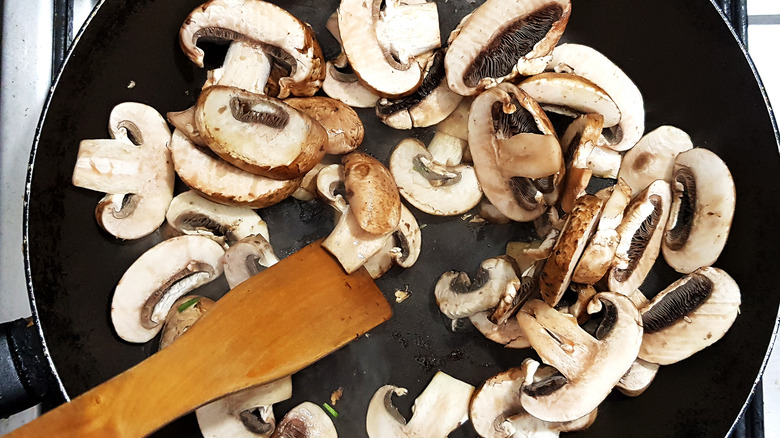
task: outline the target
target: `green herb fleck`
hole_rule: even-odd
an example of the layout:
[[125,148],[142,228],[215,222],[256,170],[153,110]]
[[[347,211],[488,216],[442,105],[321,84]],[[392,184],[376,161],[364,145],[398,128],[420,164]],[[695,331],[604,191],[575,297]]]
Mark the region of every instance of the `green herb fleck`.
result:
[[323,403],[323,407],[332,417],[336,418],[340,417],[339,416],[338,412],[327,403]]
[[195,297],[178,306],[177,310],[179,313],[183,312],[194,305],[201,300],[202,297]]
[[413,165],[413,170],[423,175],[424,175],[431,172],[430,171],[428,167],[424,165],[421,161],[417,160],[416,160]]

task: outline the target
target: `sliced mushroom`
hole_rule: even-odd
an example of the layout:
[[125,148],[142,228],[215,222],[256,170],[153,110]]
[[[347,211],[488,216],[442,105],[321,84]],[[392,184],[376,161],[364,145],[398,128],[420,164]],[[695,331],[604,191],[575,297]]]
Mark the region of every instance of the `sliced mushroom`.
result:
[[572,277],[573,282],[585,284],[594,284],[602,278],[612,266],[614,258],[620,239],[617,229],[622,221],[625,210],[631,200],[630,187],[621,179],[611,190],[609,197],[605,202],[596,230],[587,245],[576,267]]
[[675,158],[680,153],[691,149],[693,145],[691,140],[687,133],[675,127],[666,125],[658,128],[643,136],[635,146],[625,154],[618,177],[623,179],[632,188],[632,197],[637,195],[655,180],[661,179],[671,183]]
[[502,345],[507,348],[518,349],[529,348],[530,344],[524,335],[517,322],[516,318],[511,318],[497,324],[491,321],[488,317],[493,313],[489,310],[476,313],[468,317],[473,326],[488,339]]
[[569,0],[543,0],[521,1],[489,0],[474,11],[468,19],[464,20],[450,39],[448,53],[445,60],[449,85],[452,90],[464,96],[469,96],[520,74],[529,75],[542,72],[549,59],[549,55],[563,33],[571,13],[571,5]]
[[672,206],[664,237],[662,249],[665,260],[673,268],[679,272],[686,273],[691,272],[700,267],[712,265],[722,252],[728,237],[734,213],[736,193],[732,176],[726,164],[715,154],[707,149],[696,148],[679,154],[675,160],[672,187]]
[[495,206],[490,203],[487,199],[483,197],[479,203],[479,212],[478,217],[490,223],[497,224],[507,224],[512,222],[512,220],[499,211]]
[[209,298],[197,295],[185,295],[174,302],[167,314],[162,329],[159,344],[159,350],[162,350],[171,344],[185,332],[199,319],[214,306],[215,302]]
[[640,313],[628,297],[615,293],[603,292],[596,295],[588,306],[588,314],[604,313],[594,337],[578,326],[576,321],[555,310],[540,300],[532,300],[526,303],[516,317],[526,336],[543,361],[557,369],[561,373],[524,387],[521,396],[521,403],[524,409],[532,415],[545,421],[558,422],[572,421],[586,416],[598,406],[606,397],[635,360],[642,342],[642,322]]
[[428,145],[428,152],[430,152],[432,160],[437,163],[446,166],[454,166],[460,164],[464,159],[464,154],[468,147],[468,143],[466,139],[462,139],[445,133],[439,130],[437,130]]
[[620,380],[616,386],[619,391],[624,394],[631,397],[636,397],[640,395],[647,389],[654,379],[659,368],[658,364],[651,363],[641,359],[636,359],[624,376]]
[[361,83],[358,77],[352,70],[344,71],[346,67],[338,66],[332,61],[328,61],[326,65],[326,75],[322,87],[323,91],[330,97],[338,100],[352,107],[365,108],[371,108],[375,106],[380,97],[372,90]]
[[462,96],[450,90],[445,79],[444,60],[445,52],[443,48],[435,51],[427,66],[423,81],[417,89],[409,95],[400,98],[389,100],[383,97],[377,102],[376,113],[382,122],[396,129],[407,129],[432,126],[440,122],[453,112],[463,98]]
[[396,229],[400,220],[401,206],[399,191],[389,170],[378,160],[363,152],[355,151],[343,157],[342,162],[344,166],[344,180],[347,201],[352,207],[352,211],[362,229],[372,234],[383,235],[391,232]]
[[222,259],[224,252],[222,246],[211,239],[203,236],[178,236],[160,243],[145,252],[129,267],[120,280],[114,292],[111,308],[111,319],[117,334],[123,339],[129,342],[142,343],[151,340],[160,330],[166,315],[174,302],[180,297],[222,275]]
[[99,225],[109,233],[120,239],[138,239],[155,231],[165,221],[165,213],[172,198],[175,176],[168,144],[171,139],[171,133],[165,121],[157,111],[146,105],[133,102],[125,102],[114,107],[109,117],[109,130],[112,140],[84,140],[80,142],[78,154],[72,177],[72,183],[76,186],[107,194],[96,207],[95,215]]
[[333,155],[325,155],[322,160],[318,163],[302,178],[300,186],[292,193],[292,197],[301,201],[311,201],[317,198],[318,194],[317,187],[317,181],[320,171],[324,168],[331,165],[340,162],[340,157]]
[[604,55],[592,48],[583,45],[569,43],[556,46],[552,53],[552,58],[547,67],[548,71],[572,73],[587,79],[602,88],[613,100],[621,112],[620,122],[610,130],[606,145],[615,151],[624,151],[629,149],[637,143],[643,134],[645,113],[643,99],[641,94],[637,87],[625,73]]
[[641,309],[645,332],[639,356],[643,360],[662,365],[672,364],[684,359],[720,340],[732,325],[738,314],[741,301],[741,296],[739,287],[732,277],[722,270],[714,267],[703,267],[675,282],[658,294]]
[[469,117],[468,132],[470,149],[476,173],[485,195],[498,210],[510,219],[518,221],[530,221],[542,215],[547,206],[547,201],[556,190],[555,183],[563,174],[535,180],[524,177],[508,177],[503,175],[497,153],[499,141],[508,139],[520,133],[555,135],[552,125],[538,105],[523,92],[512,84],[504,83],[482,93],[474,100]]
[[[436,126],[436,134],[440,133],[455,137],[464,141],[468,141],[468,127],[470,110],[473,99],[471,98],[463,98],[454,111],[443,120]],[[464,158],[465,161],[471,161]],[[467,148],[464,152],[468,152]]]
[[173,200],[167,214],[167,221],[175,229],[184,234],[203,235],[214,239],[225,246],[229,246],[246,237],[257,234],[262,235],[265,239],[269,239],[267,224],[252,208],[244,207],[223,205],[207,200],[191,190],[177,195]]
[[620,110],[610,96],[599,86],[584,78],[573,74],[550,72],[545,72],[529,77],[517,85],[535,100],[547,111],[569,115],[576,117],[582,114],[600,114],[604,117],[603,126],[608,127],[616,125],[621,119]]
[[404,268],[409,268],[415,264],[421,252],[421,230],[415,217],[406,207],[402,205],[401,217],[397,228],[392,234],[392,238],[387,240],[383,249],[367,260],[364,265],[373,279],[381,277],[395,264]]
[[337,219],[346,211],[348,205],[344,197],[345,192],[344,169],[343,165],[336,163],[323,167],[317,175],[316,182],[317,192],[322,199],[336,211]]
[[337,432],[333,423],[328,415],[322,408],[311,402],[305,402],[300,404],[287,413],[278,424],[271,438],[284,438],[288,437],[303,438],[337,438]]
[[425,437],[430,438],[446,438],[449,433],[468,420],[468,413],[469,401],[474,390],[473,386],[452,377],[440,371],[433,378],[426,388],[416,399],[412,409],[413,415],[408,423],[392,404],[391,395],[406,395],[407,389],[390,385],[381,386],[373,396],[369,404],[366,420],[366,429],[369,438]]
[[627,295],[635,290],[643,283],[659,254],[665,226],[669,215],[671,200],[671,194],[669,184],[662,180],[656,180],[635,198],[631,202],[626,209],[621,223],[617,230],[620,240],[616,249],[613,265],[608,274],[608,284],[609,290]]
[[180,130],[176,129],[173,134],[170,145],[170,149],[176,173],[183,182],[209,200],[222,204],[243,206],[255,208],[264,208],[282,201],[292,194],[301,183],[301,179],[279,180],[256,175],[238,168],[218,157],[206,147],[199,147],[194,143]]
[[258,46],[273,58],[275,66],[284,73],[278,75],[278,98],[284,98],[291,94],[298,96],[310,96],[317,92],[324,78],[324,62],[321,49],[310,26],[278,6],[264,1],[220,0],[210,0],[192,11],[180,28],[179,39],[183,52],[197,65],[203,68],[204,52],[197,44],[200,38],[223,41],[237,41]]
[[598,222],[604,200],[592,195],[585,195],[578,200],[573,209],[550,256],[545,263],[541,273],[540,282],[541,296],[551,306],[557,305],[564,293],[568,289],[570,281],[578,261],[584,250],[586,245]]
[[444,273],[437,282],[434,293],[440,311],[449,318],[456,319],[466,317],[482,311],[495,308],[498,304],[506,290],[511,288],[516,292],[521,284],[513,261],[508,256],[502,256],[487,259],[481,263],[478,271],[472,281],[466,272],[452,271]]
[[248,388],[221,398],[199,408],[195,412],[199,428],[205,438],[220,438],[224,437],[239,438],[267,438],[271,436],[276,426],[272,405],[288,399],[292,396],[292,384],[291,377],[287,376],[267,384]]
[[255,275],[278,262],[279,260],[276,256],[271,245],[263,235],[255,234],[243,238],[235,243],[226,251],[223,259],[224,273],[229,286],[232,289],[249,278]]
[[239,40],[231,42],[226,53],[222,66],[208,71],[207,78],[202,88],[204,89],[214,85],[221,85],[239,88],[255,94],[266,94],[267,83],[272,73],[273,61],[261,45]]
[[203,91],[199,97],[196,112],[196,126],[212,151],[235,166],[252,173],[277,179],[292,179],[305,175],[322,157],[328,142],[326,130],[311,117],[298,111],[278,100],[229,87],[213,86]]
[[402,141],[397,145],[390,158],[389,168],[401,195],[410,203],[417,208],[431,215],[449,216],[461,214],[476,206],[482,197],[482,192],[473,167],[459,164],[448,166],[436,163],[432,155],[418,139],[409,138]]
[[364,135],[364,127],[358,115],[351,107],[344,103],[334,99],[320,96],[286,99],[285,103],[305,113],[321,124],[328,134],[328,142],[325,150],[326,154],[344,154],[353,151],[362,143]]
[[196,106],[194,105],[182,111],[170,112],[166,113],[166,118],[175,128],[174,133],[177,130],[196,145],[204,147],[206,146],[206,139],[201,137],[195,123],[195,116]]
[[392,238],[392,233],[380,234],[369,233],[362,228],[353,211],[354,206],[344,203],[345,207],[340,214],[333,231],[322,243],[323,247],[336,257],[347,273],[352,273],[361,267],[372,257],[381,251],[385,246],[387,240]]

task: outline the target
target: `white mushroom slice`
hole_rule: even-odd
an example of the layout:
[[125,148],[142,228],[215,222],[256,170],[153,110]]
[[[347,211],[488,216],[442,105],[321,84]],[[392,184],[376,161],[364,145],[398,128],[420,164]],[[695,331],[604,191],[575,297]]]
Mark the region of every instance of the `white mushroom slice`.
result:
[[195,412],[199,428],[205,438],[221,438],[225,437],[238,438],[270,438],[276,426],[272,405],[288,399],[292,396],[292,382],[289,376],[266,384],[245,389],[221,398],[199,408]]
[[627,295],[639,287],[643,282],[659,255],[663,233],[669,214],[671,202],[671,194],[669,184],[662,180],[656,180],[635,198],[631,202],[626,209],[621,223],[617,230],[620,240],[615,252],[615,257],[613,265],[608,274],[608,284],[609,290]]
[[[513,258],[517,264],[520,272],[524,272],[536,264],[540,259],[534,255],[534,251],[538,249],[542,244],[543,240],[535,240],[531,241],[511,241],[507,243],[505,252],[509,256]],[[549,249],[551,250],[557,239],[557,234],[553,239]],[[534,256],[528,255],[529,250]]]
[[498,305],[503,294],[511,287],[516,292],[521,284],[512,261],[506,255],[487,259],[481,263],[473,282],[465,272],[451,271],[445,273],[439,278],[434,291],[436,301],[442,313],[452,319],[456,319],[469,316],[478,312],[494,308]]
[[289,437],[312,438],[337,438],[338,436],[332,421],[328,415],[322,408],[311,402],[305,402],[300,404],[287,413],[278,424],[271,438],[285,438]]
[[502,345],[507,348],[518,349],[529,348],[530,344],[524,335],[517,322],[516,318],[510,318],[505,321],[498,324],[492,322],[489,318],[491,311],[482,311],[474,314],[468,317],[473,326],[488,339]]
[[704,148],[695,148],[677,155],[674,166],[672,206],[664,237],[662,249],[665,260],[673,268],[679,272],[686,273],[691,272],[700,267],[712,265],[722,252],[728,237],[734,213],[736,197],[734,182],[728,167],[716,154]]
[[660,366],[657,364],[651,363],[637,358],[626,373],[619,381],[616,387],[621,393],[631,397],[636,397],[640,395],[647,389],[654,379]]
[[662,365],[672,364],[684,359],[720,340],[726,333],[738,315],[741,302],[741,296],[739,287],[732,277],[722,270],[714,267],[703,267],[675,282],[661,292],[641,309],[645,332],[638,358]]
[[180,297],[222,275],[222,259],[224,252],[220,244],[207,237],[199,236],[178,236],[160,243],[145,252],[130,266],[120,280],[114,292],[111,308],[111,319],[117,334],[123,339],[129,342],[142,343],[151,340],[160,330],[166,315],[174,302]]
[[672,183],[673,170],[675,158],[679,153],[692,149],[694,145],[687,133],[673,126],[661,126],[642,137],[636,145],[625,154],[618,177],[623,179],[632,188],[632,197],[636,196],[655,180],[660,179]]
[[468,140],[468,127],[470,110],[473,99],[471,98],[464,98],[450,115],[449,115],[436,126],[436,132],[445,134],[466,141]]
[[414,127],[426,127],[434,125],[440,122],[453,112],[463,98],[462,96],[450,90],[445,80],[444,61],[444,49],[435,51],[427,66],[425,76],[420,86],[413,92],[406,96],[391,100],[383,98],[378,101],[376,108],[377,117],[384,123],[396,129],[410,129]]
[[399,223],[401,214],[401,205],[399,190],[389,170],[378,160],[361,151],[353,151],[342,159],[344,170],[344,182],[347,201],[352,208],[352,212],[362,229],[370,233],[378,235],[386,235],[396,229]]
[[321,124],[328,134],[328,142],[324,151],[328,154],[346,154],[358,148],[363,141],[364,133],[364,127],[357,113],[347,104],[331,98],[320,96],[285,99],[285,103],[305,113]]
[[[404,64],[419,56],[441,47],[441,38],[439,28],[438,8],[436,2],[428,2],[424,0],[407,1],[403,0],[384,1],[384,8],[380,10],[379,19],[376,23],[376,30],[377,38],[385,50],[389,51],[392,57]],[[423,62],[418,62],[423,66]]]
[[288,180],[278,180],[253,174],[238,168],[220,159],[205,147],[197,147],[181,130],[177,129],[173,133],[170,145],[170,149],[176,173],[183,182],[192,189],[196,190],[204,197],[217,203],[250,207],[255,208],[263,208],[280,202],[292,194],[301,182],[300,178]]
[[[338,23],[344,51],[353,69],[363,82],[380,95],[387,96],[398,96],[406,94],[417,88],[422,80],[422,70],[420,65],[412,59],[408,59],[407,54],[395,53],[405,57],[396,59],[390,49],[379,40],[380,36],[377,27],[381,12],[382,0],[342,0],[338,10]],[[386,9],[395,7],[394,2],[386,2]]]
[[395,264],[404,268],[408,268],[414,265],[419,257],[421,250],[421,230],[415,217],[406,207],[402,205],[401,217],[397,228],[392,234],[393,237],[387,240],[383,249],[369,259],[364,265],[373,279],[381,277]]
[[468,19],[463,21],[455,38],[451,38],[446,60],[447,78],[450,88],[461,95],[470,96],[520,74],[529,75],[542,72],[549,59],[549,54],[557,43],[565,28],[571,12],[571,3],[567,0],[533,0],[529,1],[515,0],[489,0],[474,11]]
[[629,149],[637,143],[643,134],[645,113],[642,95],[637,87],[625,73],[604,55],[592,48],[583,45],[568,43],[556,46],[552,53],[552,58],[547,67],[548,71],[572,73],[590,80],[607,92],[621,112],[621,118],[619,124],[610,129],[611,133],[607,146],[616,151],[624,151]]
[[[463,160],[464,156],[464,152],[468,149],[468,144],[467,140],[452,136],[441,131],[438,129],[429,143],[427,148],[434,162],[446,166],[452,166],[460,164]],[[467,124],[467,119],[463,122]]]
[[397,145],[390,158],[390,171],[401,195],[410,203],[417,208],[429,214],[447,216],[462,214],[477,205],[482,197],[482,192],[473,167],[466,165],[445,166],[434,162],[431,154],[419,140],[413,138],[409,138],[402,141]]
[[216,69],[208,71],[207,78],[202,88],[204,89],[214,85],[221,85],[239,88],[257,94],[266,94],[266,85],[271,74],[273,61],[260,45],[252,44],[246,41],[232,41],[228,48],[222,66]]
[[517,85],[538,102],[547,111],[569,115],[590,114],[594,113],[601,114],[604,118],[603,127],[610,127],[616,125],[621,119],[620,110],[610,96],[601,87],[582,77],[573,74],[546,72],[529,77]]
[[80,142],[78,154],[71,181],[76,186],[107,194],[98,204],[95,214],[99,225],[109,233],[120,239],[137,239],[153,232],[164,222],[165,213],[172,198],[175,176],[168,145],[171,139],[171,133],[165,121],[157,111],[146,105],[133,102],[125,102],[114,107],[109,117],[109,132],[113,140],[84,140]]
[[203,67],[204,51],[196,45],[200,38],[240,41],[259,46],[270,55],[286,74],[277,79],[279,91],[277,97],[284,98],[291,94],[298,96],[310,96],[317,92],[324,78],[324,62],[321,49],[310,26],[301,21],[280,7],[264,1],[224,0],[211,0],[191,11],[180,30],[179,37],[182,50],[198,66]]
[[412,409],[413,415],[407,424],[405,419],[392,404],[391,395],[406,395],[407,389],[389,385],[385,385],[376,391],[369,404],[366,420],[366,429],[369,438],[390,438],[405,437],[446,438],[448,434],[468,420],[468,405],[475,387],[438,371],[426,388],[416,399]]
[[304,175],[323,157],[328,140],[326,130],[312,118],[278,100],[229,87],[213,86],[203,91],[198,100],[196,111],[196,127],[206,141],[209,148],[226,161],[246,171],[276,179],[293,179]]
[[614,258],[620,239],[617,229],[622,221],[624,212],[631,199],[630,188],[621,178],[613,188],[609,197],[605,203],[596,230],[580,258],[572,277],[573,282],[585,284],[594,284],[602,278],[612,266]]
[[578,200],[573,209],[550,256],[545,263],[540,276],[540,288],[543,299],[551,306],[556,306],[567,289],[576,266],[598,222],[603,204],[603,200],[591,195],[585,195]]
[[205,147],[206,145],[206,140],[200,136],[200,135],[195,124],[195,113],[196,107],[194,105],[185,110],[174,112],[169,112],[166,114],[166,118],[175,128],[174,133],[178,130],[182,134],[186,136],[191,142],[197,145]]
[[331,164],[322,168],[317,175],[316,187],[318,193],[326,203],[336,210],[337,215],[336,220],[338,220],[342,213],[346,211],[348,205],[341,193],[345,192],[344,184],[344,169],[342,165],[338,164]]
[[372,90],[363,85],[359,80],[358,76],[352,72],[346,72],[340,71],[332,61],[328,61],[326,65],[326,75],[322,87],[323,91],[330,97],[338,100],[352,107],[365,108],[371,108],[375,106],[380,97]]
[[368,260],[383,249],[387,240],[392,237],[392,233],[382,234],[374,234],[363,230],[354,214],[352,205],[348,205],[341,214],[331,234],[322,242],[322,246],[337,258],[347,273],[352,273],[361,267]]
[[537,180],[521,177],[510,178],[503,175],[498,155],[498,142],[523,132],[538,134],[555,134],[552,125],[538,105],[520,89],[510,83],[503,83],[498,86],[482,93],[474,100],[469,117],[468,132],[470,149],[476,173],[484,193],[490,202],[503,214],[513,220],[520,221],[530,221],[542,215],[557,189],[556,182],[563,174]]
[[564,163],[560,143],[554,134],[539,134],[522,132],[505,139],[497,139],[497,158],[502,174],[506,177],[523,177],[531,179],[539,179],[548,177],[559,172]]
[[214,239],[221,244],[229,246],[246,237],[257,234],[262,235],[265,239],[269,238],[267,224],[253,209],[246,207],[222,205],[208,200],[191,190],[177,195],[172,201],[166,216],[169,224],[178,231],[185,234],[203,235]]
[[178,299],[171,307],[166,316],[161,333],[158,349],[162,350],[171,344],[190,328],[191,326],[214,306],[215,302],[209,298],[197,295],[185,295]]
[[573,319],[558,312],[540,300],[532,300],[526,303],[517,315],[518,321],[526,336],[543,361],[557,369],[561,373],[522,388],[521,403],[524,409],[532,415],[545,421],[558,422],[573,421],[585,416],[595,409],[606,397],[635,360],[642,342],[642,322],[640,313],[629,299],[622,295],[609,292],[603,292],[596,295],[588,306],[588,313],[593,314],[603,311],[603,317],[593,337],[577,325]]
[[275,264],[279,261],[267,239],[262,235],[257,234],[245,237],[231,245],[226,251],[223,259],[224,273],[229,286],[232,289],[249,278]]

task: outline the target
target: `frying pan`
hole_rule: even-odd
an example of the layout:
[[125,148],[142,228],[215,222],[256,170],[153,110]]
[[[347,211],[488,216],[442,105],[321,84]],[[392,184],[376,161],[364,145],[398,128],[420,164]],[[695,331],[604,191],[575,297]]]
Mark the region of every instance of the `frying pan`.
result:
[[[600,408],[596,424],[577,436],[723,436],[729,433],[756,386],[776,331],[780,270],[776,269],[780,237],[774,222],[780,212],[774,201],[780,178],[777,133],[768,104],[751,62],[713,4],[706,0],[607,1],[577,2],[562,41],[588,44],[608,56],[631,77],[645,96],[646,132],[667,123],[688,131],[696,145],[714,150],[728,164],[737,185],[737,207],[729,241],[715,265],[728,271],[741,286],[743,303],[736,323],[720,342],[682,362],[662,368],[651,387],[637,399],[612,393]],[[153,354],[157,341],[138,346],[122,342],[112,330],[109,315],[112,292],[123,272],[144,251],[165,237],[160,231],[138,241],[120,241],[104,233],[94,221],[94,207],[102,195],[73,187],[69,182],[80,139],[106,137],[108,114],[113,106],[124,101],[140,101],[164,112],[185,109],[194,103],[205,75],[182,54],[176,37],[179,25],[200,0],[104,0],[77,38],[45,108],[32,154],[25,213],[25,256],[32,308],[56,382],[56,389],[64,398],[76,396]],[[476,386],[489,377],[519,363],[534,352],[501,348],[466,326],[453,332],[448,321],[440,315],[431,292],[440,274],[453,268],[473,273],[483,259],[502,254],[508,241],[529,239],[534,230],[530,224],[489,225],[472,223],[459,217],[440,219],[412,209],[423,228],[423,253],[414,268],[394,269],[377,282],[391,301],[396,289],[408,289],[412,298],[394,305],[394,317],[390,322],[294,376],[294,398],[275,407],[278,417],[303,400],[325,403],[336,388],[343,388],[343,398],[335,405],[340,415],[334,422],[342,437],[365,436],[364,419],[369,398],[379,386],[389,383],[408,388],[411,395],[394,400],[402,413],[409,417],[412,403],[438,369]],[[269,225],[272,243],[281,258],[331,231],[333,216],[322,204],[289,200],[259,212]],[[429,141],[433,130],[393,131],[377,121],[370,110],[360,110],[367,134],[363,148],[386,164],[393,147],[407,135]],[[313,26],[328,58],[335,56],[339,48],[323,26],[338,2],[296,0],[278,3]],[[481,1],[451,0],[438,2],[443,37]],[[651,296],[679,277],[660,260],[642,289]],[[195,418],[190,414],[158,432],[155,436],[199,437]],[[198,291],[215,299],[228,290],[225,282],[218,281]],[[451,436],[470,437],[476,434],[467,424]]]

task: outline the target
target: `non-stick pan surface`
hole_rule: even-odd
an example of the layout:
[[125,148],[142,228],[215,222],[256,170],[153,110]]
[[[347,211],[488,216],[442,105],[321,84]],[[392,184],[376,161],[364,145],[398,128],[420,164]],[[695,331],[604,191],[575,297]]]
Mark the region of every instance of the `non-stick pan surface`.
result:
[[[591,45],[616,62],[636,83],[645,97],[647,131],[668,123],[688,131],[697,146],[715,150],[729,165],[737,186],[737,209],[729,242],[716,265],[730,273],[741,285],[743,302],[740,315],[730,332],[717,344],[676,365],[663,367],[646,393],[635,399],[612,393],[600,409],[595,425],[579,436],[689,437],[726,435],[752,391],[772,343],[779,300],[778,230],[780,167],[775,130],[756,76],[742,49],[714,7],[708,0],[591,0],[574,2],[572,16],[563,40]],[[47,106],[34,150],[31,182],[27,196],[26,249],[32,302],[63,390],[72,397],[132,366],[156,351],[156,340],[142,346],[122,342],[112,330],[108,312],[114,287],[126,269],[141,253],[164,238],[159,232],[138,241],[118,241],[100,230],[94,218],[94,208],[101,195],[74,187],[69,183],[80,139],[107,137],[108,114],[114,105],[124,101],[140,101],[164,112],[185,109],[194,103],[204,76],[181,52],[177,38],[179,25],[200,0],[107,0],[99,7],[73,49]],[[413,269],[394,269],[378,282],[390,301],[396,289],[408,289],[412,298],[394,306],[394,319],[294,377],[294,398],[276,407],[277,417],[301,401],[327,402],[335,389],[343,387],[343,396],[336,406],[341,415],[334,422],[342,437],[365,436],[364,421],[367,403],[377,387],[389,383],[408,388],[410,396],[395,399],[403,414],[409,415],[412,401],[439,369],[476,386],[495,373],[519,364],[531,352],[503,349],[467,327],[454,333],[437,308],[431,292],[440,274],[452,268],[474,272],[483,259],[503,253],[507,241],[528,239],[534,229],[528,224],[495,225],[475,224],[461,218],[436,218],[412,209],[423,228],[423,254]],[[332,214],[320,204],[289,200],[260,212],[268,224],[276,254],[283,257],[332,230]],[[367,130],[363,148],[386,163],[396,142],[409,135],[429,140],[432,130],[394,131],[377,122],[370,109],[360,111]],[[295,15],[312,24],[328,58],[338,53],[336,43],[323,26],[337,1],[279,1]],[[443,37],[481,1],[438,1]],[[678,277],[660,261],[642,290],[652,295]],[[159,436],[199,436],[193,416],[188,416],[159,432]],[[227,290],[226,282],[218,281],[201,292],[216,298]],[[475,436],[468,424],[452,436]],[[180,376],[198,385],[197,377]]]

